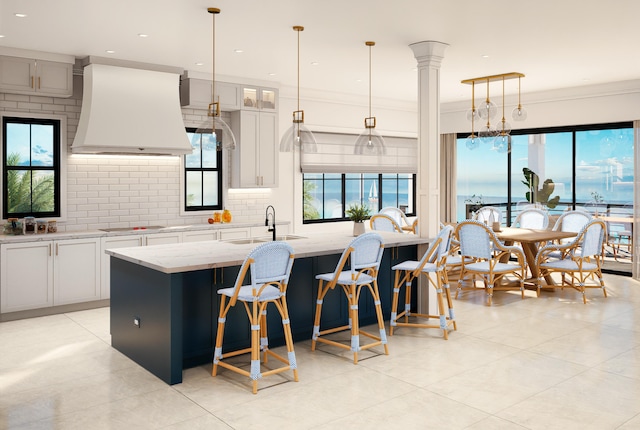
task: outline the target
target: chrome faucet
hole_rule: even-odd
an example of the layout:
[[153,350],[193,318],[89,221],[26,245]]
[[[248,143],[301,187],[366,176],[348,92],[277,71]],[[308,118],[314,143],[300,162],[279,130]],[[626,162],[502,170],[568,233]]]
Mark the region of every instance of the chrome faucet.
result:
[[[271,215],[271,227],[269,227],[267,231],[272,233],[273,241],[276,241],[276,232],[275,213],[275,209],[272,205],[268,205],[266,209],[265,216],[265,226],[269,226],[269,216]],[[270,213],[269,209],[271,209],[271,213]]]

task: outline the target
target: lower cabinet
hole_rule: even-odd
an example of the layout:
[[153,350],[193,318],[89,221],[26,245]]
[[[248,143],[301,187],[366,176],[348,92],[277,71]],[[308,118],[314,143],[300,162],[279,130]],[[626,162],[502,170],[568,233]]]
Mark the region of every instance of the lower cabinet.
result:
[[89,238],[52,241],[41,241],[0,245],[0,279],[1,285],[0,312],[10,312],[96,300],[100,298],[100,260],[99,256],[100,242],[99,238]]
[[104,252],[107,250],[112,249],[142,246],[143,240],[143,235],[127,235],[125,236],[121,236],[103,237],[101,240],[101,248],[100,252],[101,260],[101,293],[100,295],[102,299],[106,299],[110,298],[110,256]]

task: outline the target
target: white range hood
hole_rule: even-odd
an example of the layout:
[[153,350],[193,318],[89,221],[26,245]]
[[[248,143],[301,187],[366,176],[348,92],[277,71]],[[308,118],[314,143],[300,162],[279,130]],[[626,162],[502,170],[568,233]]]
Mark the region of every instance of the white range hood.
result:
[[183,121],[179,96],[179,80],[183,70],[178,68],[112,60],[99,57],[87,57],[83,75],[83,102],[77,132],[71,148],[72,153],[109,154],[168,155],[179,155],[191,153],[192,148],[188,139]]

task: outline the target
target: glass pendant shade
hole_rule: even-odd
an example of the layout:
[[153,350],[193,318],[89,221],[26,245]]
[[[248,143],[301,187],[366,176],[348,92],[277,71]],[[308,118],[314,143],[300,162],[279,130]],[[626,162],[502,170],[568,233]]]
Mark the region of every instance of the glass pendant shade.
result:
[[290,152],[298,149],[303,152],[310,153],[315,153],[318,151],[317,146],[317,142],[312,132],[302,123],[298,123],[294,122],[290,128],[284,133],[280,143],[280,152]]
[[478,107],[478,111],[480,118],[484,120],[496,118],[495,117],[497,113],[498,109],[496,105],[493,101],[485,101]]
[[509,152],[511,143],[511,136],[507,134],[502,134],[498,136],[494,139],[493,145],[493,149],[494,149],[499,153],[505,153]]
[[478,109],[474,108],[467,110],[466,115],[467,120],[470,121],[479,121],[480,117],[479,114]]
[[470,150],[474,150],[478,148],[480,144],[480,140],[478,136],[474,134],[470,134],[465,140],[465,144],[466,148]]
[[383,137],[375,128],[367,128],[357,137],[354,149],[354,154],[361,155],[386,155],[386,149]]
[[512,115],[512,119],[515,121],[523,121],[527,119],[527,111],[521,106],[519,106],[513,110]]
[[228,150],[236,150],[236,139],[229,125],[220,117],[212,117],[204,123],[199,126],[194,135],[194,139],[199,139],[199,135],[203,135],[212,134],[213,141],[216,145],[217,150],[227,149]]
[[503,119],[504,120],[499,121],[496,126],[496,130],[498,134],[510,134],[510,133],[512,129],[510,123]]

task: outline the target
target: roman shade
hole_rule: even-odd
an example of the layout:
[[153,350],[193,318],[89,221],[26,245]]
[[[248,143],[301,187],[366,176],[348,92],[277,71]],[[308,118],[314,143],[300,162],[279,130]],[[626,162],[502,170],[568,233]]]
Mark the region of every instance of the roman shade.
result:
[[386,155],[379,156],[373,155],[354,155],[354,144],[357,136],[352,134],[318,132],[314,132],[318,145],[318,151],[314,153],[302,152],[301,157],[301,172],[306,173],[417,173],[417,139],[400,137],[384,136],[386,151]]

